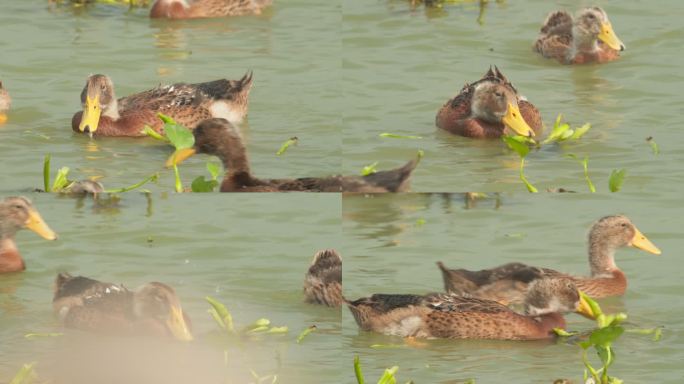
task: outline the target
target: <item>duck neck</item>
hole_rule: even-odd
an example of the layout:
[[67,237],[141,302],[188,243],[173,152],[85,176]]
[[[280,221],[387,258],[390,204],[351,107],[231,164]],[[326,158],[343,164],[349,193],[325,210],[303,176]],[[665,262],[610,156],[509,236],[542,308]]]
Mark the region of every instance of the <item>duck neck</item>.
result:
[[589,262],[591,270],[591,276],[594,277],[599,276],[612,275],[614,271],[619,271],[619,268],[615,265],[614,255],[616,248],[597,238],[590,237],[589,244]]
[[25,270],[25,264],[20,254],[12,237],[0,237],[0,273],[5,273]]
[[102,116],[108,117],[113,120],[115,121],[121,118],[120,117],[118,106],[118,102],[115,95],[112,90],[111,98],[112,96],[112,100],[104,111],[103,110]]
[[225,171],[224,179],[221,190],[223,191],[240,189],[245,186],[249,186],[253,183],[254,179],[251,174],[247,151],[238,133],[233,133],[229,136],[231,140],[226,140],[224,145],[219,148],[219,157],[222,161]]
[[599,47],[597,37],[592,35],[587,34],[586,32],[581,32],[576,27],[573,31],[573,43],[571,51],[571,56],[573,57],[579,54],[585,53],[590,54],[595,53],[599,51]]

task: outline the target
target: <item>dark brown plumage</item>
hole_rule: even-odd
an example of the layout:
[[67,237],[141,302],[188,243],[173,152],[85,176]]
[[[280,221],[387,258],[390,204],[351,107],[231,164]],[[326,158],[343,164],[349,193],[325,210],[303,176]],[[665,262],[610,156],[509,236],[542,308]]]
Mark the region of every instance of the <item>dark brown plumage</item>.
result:
[[561,313],[575,311],[591,316],[581,299],[576,287],[571,281],[564,279],[542,279],[536,281],[531,285],[525,301],[526,314],[520,314],[495,301],[460,296],[455,294],[401,295],[376,294],[369,297],[347,302],[351,312],[360,328],[364,330],[405,337],[444,338],[462,338],[517,340],[545,339],[553,337],[552,328],[565,328],[565,321]]
[[519,263],[510,263],[495,268],[476,271],[461,269],[448,269],[440,261],[438,264],[443,276],[446,291],[458,294],[465,294],[481,298],[498,301],[503,304],[518,304],[523,301],[525,293],[532,282],[549,277],[555,278],[562,277],[572,280],[580,290],[592,297],[599,298],[624,294],[627,284],[626,275],[615,265],[614,252],[623,246],[632,246],[654,254],[660,254],[660,250],[651,243],[634,225],[627,217],[620,215],[603,217],[592,226],[589,235],[589,262],[592,274],[588,277],[571,276],[551,269],[534,267]]
[[490,69],[481,79],[471,84],[466,84],[458,95],[447,101],[438,112],[436,118],[437,127],[458,135],[474,138],[500,138],[504,133],[528,136],[540,134],[543,128],[541,115],[534,105],[522,98],[507,78],[495,66],[494,70]]
[[75,277],[65,273],[60,273],[55,280],[53,307],[54,311],[65,327],[104,334],[134,336],[172,337],[181,340],[192,340],[189,319],[183,311],[173,288],[162,283],[154,282],[148,283],[132,291],[121,285],[106,283],[80,276]]
[[47,240],[53,240],[57,239],[57,235],[47,225],[29,200],[24,197],[8,197],[0,202],[0,274],[21,271],[25,270],[25,264],[19,252],[15,242],[15,238],[16,232],[22,229],[27,228],[35,232]]
[[342,294],[342,261],[341,257],[337,251],[333,249],[325,249],[317,252],[314,256],[312,263],[305,276],[304,285],[304,291],[305,301],[309,303],[326,305],[332,307],[340,307],[343,301]]
[[91,75],[88,79],[81,95],[83,110],[73,115],[71,128],[76,132],[83,132],[97,136],[144,136],[142,131],[146,124],[158,132],[163,132],[163,122],[158,118],[158,113],[163,113],[184,126],[195,127],[200,121],[214,117],[225,118],[236,124],[242,122],[248,111],[248,99],[252,83],[252,73],[248,72],[239,80],[228,80],[224,79],[194,84],[179,83],[160,87],[125,97],[117,100],[114,91],[114,85],[107,75]]
[[264,9],[272,4],[272,0],[167,0],[156,0],[151,8],[150,15],[151,18],[166,18],[177,19],[200,18],[210,18],[231,16],[252,15],[258,15],[262,13]]
[[341,176],[315,177],[292,179],[258,179],[251,174],[247,152],[238,129],[226,119],[206,119],[193,130],[195,141],[194,148],[177,152],[167,162],[167,167],[180,162],[197,153],[215,155],[222,161],[226,172],[220,188],[220,192],[267,192],[290,191],[327,192],[402,192],[409,189],[409,178],[418,163],[419,158],[410,161],[405,165],[396,169],[385,171],[381,171],[365,176]]

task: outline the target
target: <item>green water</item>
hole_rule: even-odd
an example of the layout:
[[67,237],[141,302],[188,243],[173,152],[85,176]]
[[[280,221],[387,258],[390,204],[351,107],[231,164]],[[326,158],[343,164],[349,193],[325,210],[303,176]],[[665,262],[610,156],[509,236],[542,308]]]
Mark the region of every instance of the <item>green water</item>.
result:
[[[570,194],[537,196],[512,194],[477,202],[475,206],[467,209],[462,195],[432,195],[410,194],[367,198],[356,196],[344,198],[343,229],[346,256],[344,273],[345,295],[353,299],[375,293],[425,293],[443,290],[441,274],[434,263],[440,260],[452,268],[481,269],[515,261],[582,275],[589,273],[586,252],[586,234],[591,223],[604,215],[623,213],[630,217],[638,228],[663,251],[662,257],[631,249],[622,249],[616,253],[616,263],[628,276],[628,291],[623,297],[600,300],[602,307],[608,313],[622,311],[629,315],[629,327],[640,328],[664,327],[663,339],[655,343],[647,336],[626,334],[614,345],[617,357],[611,373],[630,383],[681,383],[682,338],[684,331],[679,320],[684,314],[679,302],[681,283],[677,270],[681,265],[677,244],[682,235],[678,217],[682,214],[676,199],[655,200],[618,195],[611,196]],[[569,378],[579,383],[583,369],[579,347],[570,344],[546,342],[447,341],[441,340],[428,341],[424,348],[371,349],[372,344],[404,344],[402,339],[359,331],[350,312],[343,311],[343,346],[348,360],[360,354],[367,372],[379,376],[383,368],[399,365],[401,383],[411,379],[418,383],[457,383],[472,377],[479,383],[499,383],[504,379],[511,383],[550,383],[557,378]],[[594,323],[576,315],[566,315],[569,329],[590,330]]]
[[[526,191],[517,176],[518,157],[498,141],[475,141],[438,131],[434,124],[436,111],[466,83],[479,79],[491,65],[497,65],[523,95],[538,107],[548,129],[559,112],[575,126],[589,121],[593,127],[581,142],[559,146],[551,145],[529,155],[526,170],[528,178],[539,188],[559,187],[586,192],[581,166],[564,154],[588,155],[590,173],[599,191],[607,191],[607,177],[614,168],[626,168],[631,176],[624,189],[638,192],[667,191],[672,194],[679,193],[673,181],[682,179],[681,152],[678,148],[681,73],[676,48],[684,36],[678,17],[684,12],[684,3],[674,0],[658,1],[656,6],[649,2],[582,2],[604,6],[618,35],[628,47],[620,60],[606,65],[564,66],[534,54],[531,49],[541,23],[550,11],[561,8],[575,10],[578,2],[538,0],[491,2],[484,8],[483,25],[478,24],[479,7],[477,1],[445,6],[442,11],[425,12],[422,6],[411,12],[408,1],[363,1],[345,0],[343,23],[343,64],[345,104],[343,131],[344,155],[343,172],[353,172],[376,160],[386,167],[397,165],[421,148],[426,156],[413,177],[413,191]],[[422,136],[422,140],[387,139],[378,137],[381,132]],[[651,135],[660,146],[661,154],[655,157],[645,139]]]

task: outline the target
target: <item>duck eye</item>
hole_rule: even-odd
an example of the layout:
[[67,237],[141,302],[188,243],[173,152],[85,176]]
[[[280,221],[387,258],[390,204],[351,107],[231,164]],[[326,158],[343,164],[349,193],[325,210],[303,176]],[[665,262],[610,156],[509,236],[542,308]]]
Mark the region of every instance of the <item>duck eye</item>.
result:
[[622,223],[621,225],[623,228],[627,228],[628,226],[628,224],[627,223]]
[[495,92],[495,96],[500,97],[504,96],[503,95],[503,93],[501,92],[497,92],[499,91]]
[[588,18],[593,20],[594,19],[596,18],[595,15],[590,13],[589,15],[588,13]]
[[15,205],[14,208],[18,210],[23,210],[24,208],[24,206],[20,205]]

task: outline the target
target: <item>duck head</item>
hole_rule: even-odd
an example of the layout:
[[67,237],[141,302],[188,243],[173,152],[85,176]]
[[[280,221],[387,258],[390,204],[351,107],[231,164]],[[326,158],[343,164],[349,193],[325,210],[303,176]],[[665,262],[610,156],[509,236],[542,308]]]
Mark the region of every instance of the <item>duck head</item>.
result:
[[518,97],[513,88],[508,86],[501,81],[482,81],[474,85],[474,91],[472,99],[471,110],[474,117],[491,122],[502,123],[507,127],[520,135],[527,136],[535,136],[534,132],[521,115],[517,101]]
[[576,39],[576,43],[579,49],[585,50],[595,50],[597,47],[597,39],[612,49],[618,51],[623,51],[625,46],[615,33],[605,11],[599,7],[593,7],[580,10],[576,16],[573,28],[573,34]]
[[526,314],[533,316],[540,316],[553,313],[560,313],[575,312],[592,319],[596,317],[584,297],[571,280],[562,278],[546,278],[535,280],[529,287],[524,303]]
[[117,100],[115,96],[113,83],[108,76],[99,74],[89,76],[81,94],[81,101],[83,108],[83,114],[78,128],[82,132],[88,133],[91,137],[97,130],[101,116],[107,116],[115,120],[119,118]]
[[24,197],[9,197],[0,202],[0,237],[9,236],[13,236],[19,229],[28,228],[47,240],[56,240],[58,235],[45,223],[41,216],[28,199]]
[[183,311],[179,300],[174,291],[170,286],[157,282],[148,283],[137,289],[134,295],[134,313],[138,319],[152,321],[158,324],[162,324],[169,334],[178,340],[189,341],[193,339],[188,323],[187,318]]

